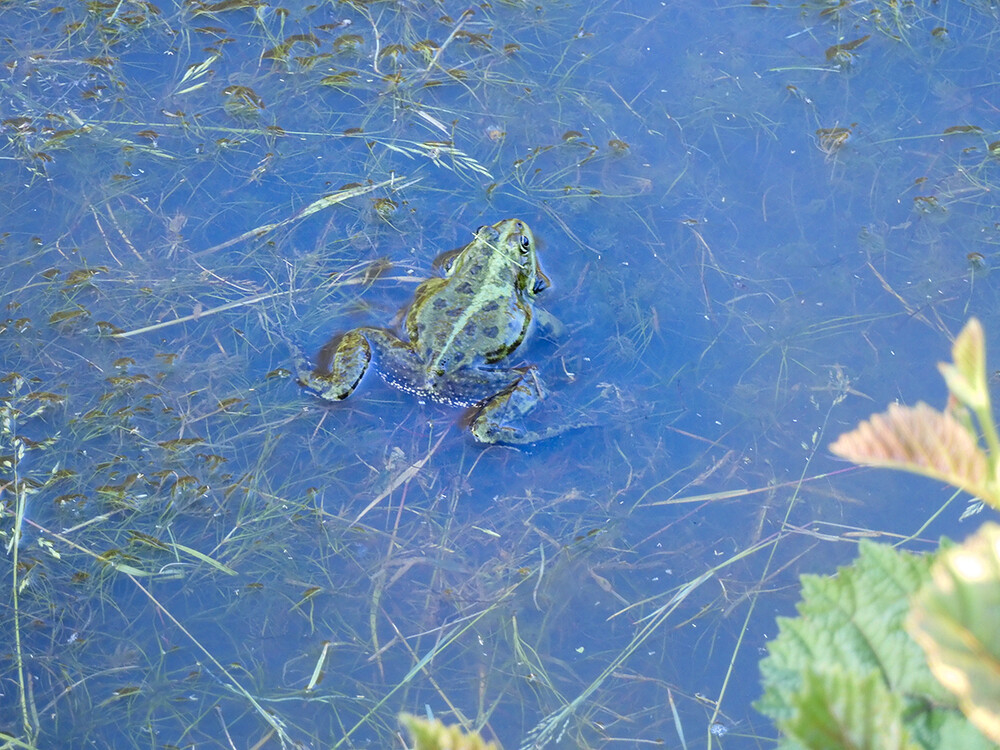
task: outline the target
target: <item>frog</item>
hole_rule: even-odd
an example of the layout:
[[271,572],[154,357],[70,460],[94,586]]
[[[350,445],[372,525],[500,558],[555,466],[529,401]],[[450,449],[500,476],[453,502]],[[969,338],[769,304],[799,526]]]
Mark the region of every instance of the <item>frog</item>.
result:
[[535,237],[526,222],[513,217],[477,228],[471,243],[441,256],[437,262],[444,274],[424,280],[416,289],[412,302],[402,312],[402,336],[387,328],[365,326],[334,336],[320,351],[315,369],[299,378],[301,384],[326,401],[334,402],[349,398],[371,366],[389,385],[417,396],[453,406],[472,407],[468,427],[475,440],[484,444],[530,444],[558,434],[567,428],[557,425],[529,429],[525,419],[547,395],[536,365],[510,366],[509,362],[528,337],[534,323],[536,297],[552,285],[539,263]]

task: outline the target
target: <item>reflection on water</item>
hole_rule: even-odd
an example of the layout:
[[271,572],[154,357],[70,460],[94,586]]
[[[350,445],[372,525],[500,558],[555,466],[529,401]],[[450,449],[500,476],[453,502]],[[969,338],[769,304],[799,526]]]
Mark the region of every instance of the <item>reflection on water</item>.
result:
[[[926,10],[885,2],[781,8],[764,2],[706,11],[702,3],[490,4],[349,3],[286,6],[232,0],[165,7],[146,2],[3,5],[2,176],[3,532],[7,564],[3,726],[29,746],[387,747],[398,743],[396,714],[403,710],[477,727],[511,747],[596,747],[659,742],[757,748],[776,732],[749,704],[760,694],[756,664],[780,614],[791,612],[798,572],[827,571],[853,554],[854,530],[909,534],[936,510],[912,501],[929,487],[842,470],[826,450],[838,432],[892,400],[944,399],[933,365],[968,314],[978,314],[990,336],[998,230],[996,114],[984,96],[995,9],[948,1]],[[293,373],[335,332],[392,321],[441,252],[466,244],[472,230],[517,215],[533,226],[552,286],[538,302],[551,322],[517,350],[512,366],[536,362],[554,399],[598,425],[522,448],[477,446],[462,430],[459,411],[366,381],[363,394],[327,407],[297,388]],[[949,512],[930,533],[965,533]]]

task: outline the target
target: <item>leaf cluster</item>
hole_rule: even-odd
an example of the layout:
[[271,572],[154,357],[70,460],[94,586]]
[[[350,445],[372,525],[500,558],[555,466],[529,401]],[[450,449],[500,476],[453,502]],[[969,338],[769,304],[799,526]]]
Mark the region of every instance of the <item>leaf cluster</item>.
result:
[[[776,721],[784,736],[779,747],[790,749],[835,747],[911,749],[948,747],[991,748],[1000,742],[1000,630],[996,626],[1000,603],[1000,525],[988,523],[962,545],[945,544],[933,554],[922,556],[863,541],[858,559],[832,577],[803,575],[798,618],[779,618],[780,632],[761,665],[765,693],[756,707]],[[984,337],[980,324],[973,318],[954,341],[952,362],[938,365],[951,393],[948,408],[942,412],[922,403],[912,407],[894,405],[838,439],[830,450],[857,463],[894,468],[937,478],[972,493],[1000,510],[997,475],[998,441],[987,384]]]

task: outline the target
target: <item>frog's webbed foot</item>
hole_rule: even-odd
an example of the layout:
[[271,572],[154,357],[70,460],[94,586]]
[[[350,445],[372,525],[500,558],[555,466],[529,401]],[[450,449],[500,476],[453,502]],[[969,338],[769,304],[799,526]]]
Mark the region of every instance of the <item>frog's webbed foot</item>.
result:
[[545,397],[545,391],[534,367],[530,367],[516,380],[501,392],[483,402],[471,421],[470,430],[477,441],[489,444],[529,444],[553,437],[579,427],[592,426],[591,422],[562,422],[537,429],[528,427],[528,416]]
[[354,391],[368,367],[372,355],[370,346],[363,330],[358,329],[334,337],[320,350],[316,368],[310,372],[299,372],[298,383],[308,389],[324,400],[333,401],[345,399]]

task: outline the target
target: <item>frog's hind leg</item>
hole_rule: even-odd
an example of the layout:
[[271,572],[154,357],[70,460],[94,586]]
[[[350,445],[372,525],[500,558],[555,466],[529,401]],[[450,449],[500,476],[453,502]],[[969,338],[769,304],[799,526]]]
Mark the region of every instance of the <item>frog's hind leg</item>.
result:
[[[533,430],[527,427],[525,417],[538,406],[545,397],[545,391],[534,367],[529,367],[498,393],[482,402],[471,422],[470,429],[476,440],[483,443],[529,444],[557,434],[564,428]],[[505,371],[509,379],[511,371]]]
[[300,376],[300,383],[314,392],[321,398],[331,401],[342,400],[346,398],[354,391],[368,367],[372,354],[368,339],[369,331],[365,329],[356,329],[332,338],[319,352],[316,368],[307,375]]
[[[559,419],[552,424],[539,426],[538,408],[547,395],[536,369],[532,365],[522,370],[513,371],[520,375],[495,395],[482,401],[471,416],[470,430],[476,440],[486,444],[504,444],[521,445],[530,444],[560,435],[570,430],[595,425],[590,419],[566,421]],[[510,370],[497,372],[510,375]]]

